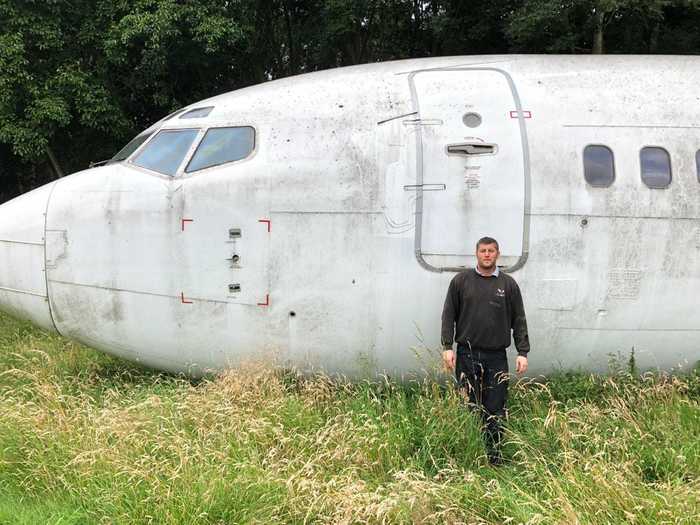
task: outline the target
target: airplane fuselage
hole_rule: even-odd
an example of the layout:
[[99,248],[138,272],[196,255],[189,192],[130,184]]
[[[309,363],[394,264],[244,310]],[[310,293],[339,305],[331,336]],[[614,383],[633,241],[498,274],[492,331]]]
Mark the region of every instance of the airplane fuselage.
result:
[[274,81],[204,100],[155,125],[128,158],[66,177],[0,206],[0,308],[106,352],[158,368],[195,375],[236,365],[248,359],[273,359],[279,364],[357,376],[422,370],[436,363],[440,340],[440,315],[448,284],[457,272],[475,265],[475,240],[487,234],[500,242],[502,267],[518,281],[524,298],[532,348],[529,372],[536,374],[561,368],[606,369],[611,355],[628,356],[633,348],[638,366],[668,369],[693,366],[700,358],[700,109],[696,92],[700,77],[700,59],[693,57],[649,57],[484,56],[423,59],[343,68]]

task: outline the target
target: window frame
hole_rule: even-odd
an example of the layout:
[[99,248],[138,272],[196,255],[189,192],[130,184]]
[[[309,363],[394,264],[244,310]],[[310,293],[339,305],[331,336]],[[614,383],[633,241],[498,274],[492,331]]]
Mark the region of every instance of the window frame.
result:
[[[228,164],[236,164],[250,161],[257,155],[259,142],[258,135],[259,131],[257,127],[251,123],[247,122],[217,122],[216,125],[207,126],[197,125],[195,122],[189,123],[184,122],[179,125],[171,125],[157,129],[131,156],[121,162],[125,163],[130,167],[141,171],[146,174],[157,176],[167,180],[172,180],[178,178],[189,178],[219,167]],[[212,166],[188,173],[185,170],[204,137],[209,129],[228,128],[232,127],[249,127],[253,129],[254,135],[254,140],[253,149],[248,156],[242,159]],[[194,140],[174,175],[170,176],[135,164],[133,161],[142,149],[146,147],[158,134],[164,131],[177,131],[180,130],[198,130],[198,135]]]
[[[176,117],[185,111],[185,108],[180,108],[166,116],[142,131],[134,137],[118,151],[113,156],[110,160],[110,162],[127,162],[137,154],[153,137],[155,135],[161,131],[163,123]],[[146,134],[150,132],[150,134],[146,140],[140,144],[138,148],[133,151],[126,157],[116,161],[112,161],[112,158],[116,156],[120,152],[129,144],[138,137]]]
[[[609,146],[604,144],[598,143],[591,143],[585,145],[582,150],[582,155],[583,171],[585,184],[593,188],[609,188],[615,183],[616,179],[616,174],[615,155],[613,149]],[[590,147],[601,147],[606,149],[610,152],[612,160],[612,179],[609,184],[603,185],[590,183],[586,177],[586,171],[585,150]]]
[[[150,141],[153,136],[158,132],[154,130],[149,132],[150,128],[148,128],[133,138],[109,159],[108,163],[117,163],[126,162],[136,154],[144,145]],[[132,151],[126,156],[120,159],[114,159],[125,149],[133,142],[144,135],[146,135],[145,139]]]
[[[217,168],[229,164],[237,164],[248,160],[256,155],[258,148],[258,132],[256,127],[250,124],[228,125],[220,125],[205,127],[201,136],[197,142],[197,147],[191,152],[183,166],[182,167],[182,177],[190,177],[214,168]],[[219,129],[226,129],[228,128],[249,128],[253,130],[253,147],[247,155],[240,159],[228,161],[208,166],[188,173],[187,168],[194,157],[197,150],[210,130]]]
[[[203,132],[205,128],[190,125],[184,126],[162,127],[155,132],[125,161],[129,166],[147,173],[161,177],[167,180],[171,180],[181,176],[184,164],[188,162],[194,151],[199,144],[203,136]],[[134,162],[137,157],[144,148],[148,147],[151,141],[160,134],[170,132],[185,131],[192,130],[197,131],[197,135],[193,139],[192,143],[174,173],[170,175],[139,165]]]
[[[644,186],[649,189],[659,189],[664,190],[670,188],[673,181],[673,165],[671,155],[669,150],[661,146],[653,145],[645,145],[640,148],[638,157],[639,161],[639,167],[640,179]],[[652,186],[647,183],[644,179],[642,160],[642,152],[646,149],[656,149],[661,150],[666,153],[668,160],[668,172],[669,178],[668,183],[664,186]]]

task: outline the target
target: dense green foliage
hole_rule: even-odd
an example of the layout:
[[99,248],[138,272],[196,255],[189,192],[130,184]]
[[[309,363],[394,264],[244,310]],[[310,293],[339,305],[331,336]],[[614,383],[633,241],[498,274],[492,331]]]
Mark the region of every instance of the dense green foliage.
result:
[[479,0],[252,0],[183,2],[175,0],[0,0],[0,201],[111,156],[128,138],[174,109],[212,95],[275,78],[337,66],[401,58],[464,54],[517,52],[538,53],[564,52],[657,53],[697,53],[700,49],[700,9],[697,0],[568,0],[505,0],[498,2]]
[[454,390],[431,381],[398,384],[390,380],[352,384],[319,376],[308,378],[251,364],[240,370],[196,383],[144,370],[2,316],[0,320],[0,524],[161,523],[165,524],[280,523],[579,523],[696,524],[700,516],[700,374],[677,377],[651,375],[635,376],[621,369],[605,377],[571,373],[536,383],[521,382],[513,386],[506,447],[507,465],[496,469],[486,463],[478,427]]

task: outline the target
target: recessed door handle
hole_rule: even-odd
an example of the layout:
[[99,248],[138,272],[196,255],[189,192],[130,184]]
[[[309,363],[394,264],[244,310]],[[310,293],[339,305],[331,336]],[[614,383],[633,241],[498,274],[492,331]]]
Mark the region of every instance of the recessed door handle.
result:
[[478,142],[476,143],[469,143],[453,144],[447,145],[447,153],[453,155],[471,156],[478,155],[482,155],[495,154],[498,146],[494,144],[487,144]]

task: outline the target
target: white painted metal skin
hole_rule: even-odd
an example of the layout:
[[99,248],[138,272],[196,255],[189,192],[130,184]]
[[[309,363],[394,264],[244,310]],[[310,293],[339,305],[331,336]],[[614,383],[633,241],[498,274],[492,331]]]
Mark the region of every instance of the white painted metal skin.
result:
[[[638,366],[668,369],[693,366],[700,356],[700,185],[694,156],[700,147],[699,57],[474,56],[415,60],[351,67],[293,77],[225,94],[189,107],[215,107],[206,118],[164,120],[155,127],[198,129],[200,139],[207,127],[254,126],[256,147],[248,158],[190,173],[184,171],[197,141],[173,178],[135,165],[132,158],[72,175],[0,206],[0,308],[101,350],[161,369],[194,375],[233,366],[250,358],[358,377],[425,369],[439,362],[440,313],[448,283],[460,266],[474,266],[474,241],[487,234],[502,241],[502,262],[519,283],[524,297],[532,346],[530,374],[562,368],[607,369],[610,353],[625,356],[634,348]],[[592,187],[584,180],[582,152],[590,144],[604,144],[614,152],[615,180],[609,188]],[[659,145],[671,154],[672,182],[667,189],[649,189],[640,178],[640,148]]]

